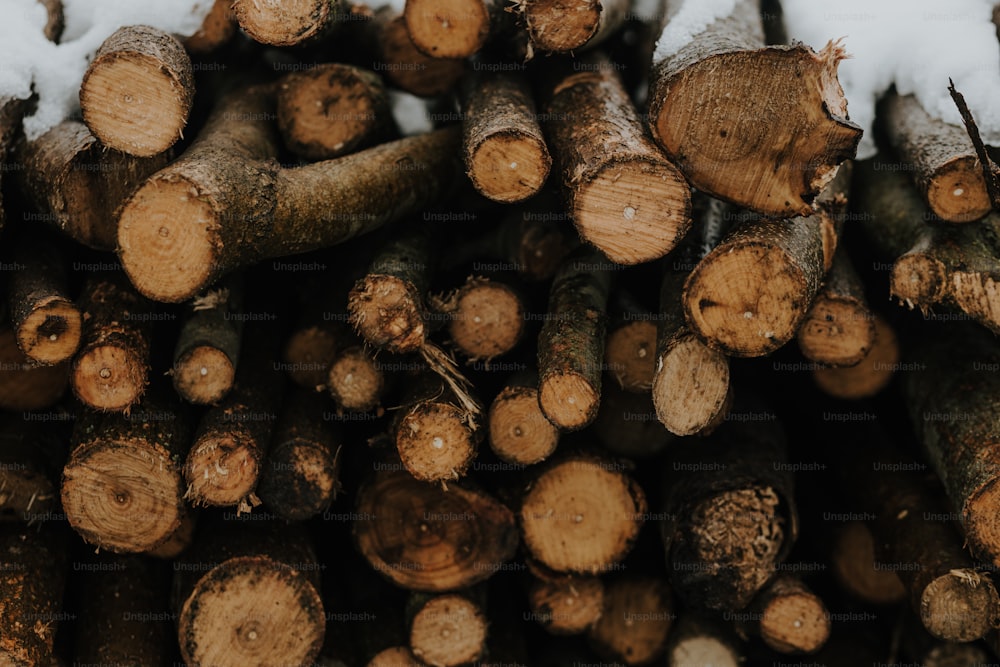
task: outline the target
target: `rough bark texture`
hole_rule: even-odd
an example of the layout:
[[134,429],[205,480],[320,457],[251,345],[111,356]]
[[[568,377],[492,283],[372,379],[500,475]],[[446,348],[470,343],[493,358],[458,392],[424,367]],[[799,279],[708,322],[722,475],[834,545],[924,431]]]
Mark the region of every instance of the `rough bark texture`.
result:
[[623,466],[609,459],[586,454],[574,454],[546,466],[529,485],[522,498],[519,516],[525,547],[533,559],[555,572],[594,575],[612,570],[629,553],[645,520],[647,505],[643,490],[624,470]]
[[195,88],[192,63],[181,42],[175,37],[150,26],[140,25],[121,27],[104,41],[91,62],[84,76],[80,91],[80,103],[83,121],[104,146],[138,157],[150,157],[165,151],[181,138],[193,105]]
[[[694,188],[770,216],[809,215],[812,211],[812,200],[833,176],[836,165],[854,156],[863,130],[847,119],[847,102],[836,76],[838,62],[846,56],[838,43],[830,43],[819,53],[804,45],[765,47],[759,0],[738,0],[731,15],[718,19],[690,41],[676,49],[661,42],[654,54],[649,95],[649,126],[655,140],[678,165]],[[668,21],[683,3],[670,3]]]
[[548,177],[552,161],[539,123],[534,100],[528,80],[518,74],[503,72],[482,72],[468,85],[463,107],[463,150],[466,172],[475,188],[483,195],[495,201],[509,203],[527,199],[539,191]]
[[607,321],[606,309],[610,289],[612,265],[599,253],[586,247],[566,257],[551,285],[546,319],[538,338],[539,400],[544,415],[561,430],[577,430],[594,421],[600,403],[601,381]]
[[[16,169],[18,166],[8,161],[17,140],[22,134],[21,123],[24,116],[28,113],[31,104],[30,100],[21,100],[10,98],[0,97],[0,168],[0,182],[6,179],[6,171]],[[2,192],[0,192],[0,230],[6,225],[6,214]]]
[[277,123],[285,146],[297,155],[312,161],[332,159],[387,140],[395,131],[388,93],[380,77],[373,72],[349,65],[336,63],[322,63],[311,69],[286,75],[280,82],[277,95]]
[[170,162],[170,154],[162,154],[147,158],[138,158],[105,148],[81,121],[64,121],[35,140],[22,145],[17,156],[24,168],[18,172],[19,186],[39,213],[25,213],[26,220],[45,223],[56,228],[77,242],[98,250],[110,251],[116,249],[116,223],[119,211],[125,200],[140,183]]
[[375,11],[373,18],[361,27],[365,31],[364,40],[379,62],[376,66],[390,84],[408,93],[422,97],[436,97],[452,90],[459,82],[466,70],[465,60],[460,58],[437,58],[426,55],[419,50],[410,37],[403,14],[388,6],[384,6]]
[[281,518],[291,521],[305,520],[326,510],[335,498],[340,487],[339,476],[339,456],[342,440],[329,421],[320,418],[325,405],[321,395],[301,389],[289,394],[271,440],[258,491],[260,498],[266,506]]
[[532,369],[515,375],[509,379],[490,405],[487,418],[490,449],[503,461],[519,465],[530,465],[544,460],[554,452],[559,442],[559,430],[547,420],[538,402],[538,384],[537,373]]
[[502,280],[470,276],[456,294],[447,296],[445,310],[449,315],[448,330],[452,343],[470,360],[486,363],[513,350],[521,340],[525,330],[525,303],[519,291]]
[[78,302],[83,316],[83,325],[81,346],[73,362],[72,383],[74,394],[86,405],[96,410],[125,412],[140,400],[146,389],[150,368],[150,345],[155,314],[153,305],[135,291],[122,274],[96,274],[90,277]]
[[668,570],[673,589],[689,605],[713,610],[740,609],[746,606],[788,554],[798,535],[798,517],[792,490],[793,476],[785,462],[787,458],[784,436],[781,428],[768,412],[747,412],[755,421],[728,421],[691,451],[678,451],[671,459],[665,482],[665,519],[661,525]]
[[690,189],[680,172],[650,140],[613,64],[602,54],[573,61],[573,67],[554,68],[550,82],[545,85],[544,128],[566,192],[568,210],[581,237],[598,248],[614,261],[626,264],[636,264],[661,257],[671,250],[690,228]]
[[532,619],[539,623],[547,632],[557,635],[569,635],[583,633],[597,623],[604,610],[605,584],[600,577],[556,576],[549,574],[533,577],[529,586],[528,598]]
[[72,452],[63,471],[61,492],[62,504],[70,524],[87,543],[115,552],[145,552],[159,547],[178,529],[188,513],[185,503],[181,463],[190,446],[193,426],[190,416],[177,405],[164,400],[147,398],[127,415],[101,413],[84,409],[78,412],[72,440]]
[[397,585],[414,591],[441,592],[460,589],[488,579],[513,557],[518,545],[518,535],[514,516],[509,509],[484,492],[457,484],[449,484],[447,489],[418,481],[405,471],[391,468],[391,463],[361,487],[357,495],[355,520],[352,529],[355,541],[361,553],[375,570]]
[[951,222],[969,222],[984,217],[992,208],[982,170],[973,147],[966,132],[960,127],[930,116],[913,95],[902,96],[893,93],[884,100],[882,108],[883,126],[892,145],[914,181],[931,210],[942,219]]
[[[295,254],[340,243],[429,205],[452,187],[457,170],[458,128],[442,130],[381,145],[342,158],[283,170],[272,160],[278,147],[269,122],[273,117],[273,97],[262,87],[240,90],[220,101],[198,138],[178,160],[146,181],[126,204],[119,221],[118,240],[122,264],[139,290],[158,300],[175,302],[189,298],[225,273],[264,258]],[[208,223],[193,226],[192,219]]]
[[334,25],[340,0],[287,0],[280,3],[264,3],[253,0],[232,0],[232,10],[241,28],[255,41],[273,46],[292,46],[312,41],[324,35]]
[[746,614],[750,620],[742,624],[742,627],[760,635],[766,645],[775,651],[785,654],[815,653],[829,640],[831,629],[830,614],[821,598],[815,593],[796,575],[782,574],[772,579],[758,594],[750,605]]
[[25,357],[17,345],[15,331],[8,326],[0,326],[0,408],[11,411],[40,410],[55,404],[64,393],[69,383],[69,363],[64,363],[46,367],[38,366]]
[[519,6],[528,33],[532,50],[547,52],[573,52],[599,45],[625,24],[631,4],[628,0],[524,0]]
[[875,334],[872,346],[864,358],[854,366],[835,368],[813,368],[813,377],[817,385],[826,393],[837,398],[854,400],[872,397],[886,388],[899,366],[900,354],[899,343],[894,329],[881,315],[875,314],[873,321]]
[[587,632],[590,643],[602,655],[611,660],[620,661],[627,665],[640,665],[650,663],[663,653],[675,615],[673,597],[665,580],[654,577],[633,575],[611,579],[606,583],[603,599],[603,608],[600,618]]

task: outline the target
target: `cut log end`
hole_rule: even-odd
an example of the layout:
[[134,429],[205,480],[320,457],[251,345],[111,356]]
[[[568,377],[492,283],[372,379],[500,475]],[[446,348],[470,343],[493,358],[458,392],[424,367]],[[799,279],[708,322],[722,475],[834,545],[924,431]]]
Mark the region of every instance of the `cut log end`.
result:
[[799,329],[797,341],[805,357],[814,361],[833,366],[852,366],[862,361],[874,344],[875,326],[871,311],[853,299],[837,299],[821,293],[814,302],[808,316]]
[[414,656],[431,667],[456,667],[474,662],[480,659],[485,651],[487,623],[479,608],[471,601],[460,595],[450,594],[433,598],[417,612],[412,621],[410,635],[410,646]]
[[535,481],[526,495],[520,512],[521,524],[525,544],[535,559],[553,571],[583,574],[597,574],[605,572],[628,553],[643,523],[646,501],[640,489],[625,475],[598,461],[583,459],[570,459],[552,467]]
[[252,0],[234,0],[232,7],[239,25],[254,41],[275,46],[291,46],[302,43],[319,34],[331,19],[330,14],[336,4],[326,0],[283,0],[280,5]]
[[840,368],[821,368],[814,370],[813,375],[815,381],[822,390],[834,397],[851,400],[872,397],[886,387],[893,377],[900,358],[899,344],[894,331],[882,317],[875,316],[875,342],[868,354],[861,362],[852,367]]
[[74,452],[63,472],[62,503],[71,526],[89,543],[117,552],[144,552],[155,548],[167,540],[182,523],[181,476],[166,453],[143,442],[132,440],[112,446],[99,440],[97,446],[83,447]]
[[180,396],[192,403],[202,405],[212,405],[221,400],[232,388],[235,378],[235,365],[223,351],[211,346],[200,346],[194,348],[175,362],[172,377],[174,386]]
[[181,651],[185,662],[222,667],[241,667],[252,664],[310,664],[319,653],[325,629],[323,606],[317,591],[302,573],[264,557],[241,557],[228,560],[201,578],[183,605],[178,622]]
[[423,663],[415,657],[409,647],[405,646],[396,646],[382,650],[377,654],[368,662],[366,667],[425,667]]
[[137,290],[152,299],[165,302],[180,302],[194,297],[211,278],[221,249],[221,242],[216,233],[220,220],[212,204],[200,198],[197,185],[184,179],[169,180],[153,178],[140,187],[122,211],[118,228],[118,246],[122,265]]
[[415,352],[423,346],[426,332],[423,320],[422,299],[409,282],[390,275],[369,274],[351,292],[349,299],[350,322],[360,336],[370,343],[391,353],[402,354]]
[[491,405],[488,417],[490,446],[500,459],[516,464],[529,465],[540,462],[550,456],[555,450],[559,440],[559,430],[546,419],[539,406],[537,389],[530,387],[506,387],[496,398]]
[[490,32],[490,18],[486,3],[480,0],[406,0],[404,17],[407,29],[415,47],[426,55],[437,58],[466,58],[478,52],[485,44]]
[[920,602],[920,616],[925,628],[934,636],[949,641],[965,642],[974,641],[987,635],[1000,621],[1000,597],[988,576],[979,573],[972,569],[953,570],[931,581],[924,590]]
[[288,373],[291,380],[300,387],[312,390],[326,384],[330,363],[335,357],[340,345],[338,334],[327,326],[310,326],[296,330],[289,338],[283,352],[283,357],[290,369]]
[[66,389],[69,379],[69,362],[50,366],[36,366],[23,354],[17,345],[14,331],[6,327],[0,330],[0,408],[13,411],[42,409],[50,406],[60,398]]
[[611,376],[618,382],[619,386],[628,391],[639,392],[647,391],[652,387],[655,370],[655,356],[657,331],[655,323],[643,320],[630,322],[610,332],[606,340],[605,363]]
[[283,518],[290,521],[304,521],[324,511],[335,497],[339,485],[336,466],[332,464],[329,451],[306,439],[285,442],[268,453],[270,469],[263,476],[258,493],[265,503]]
[[890,294],[912,306],[928,306],[942,300],[949,291],[948,270],[940,260],[920,252],[911,252],[899,258],[893,265],[890,281]]
[[964,509],[964,526],[970,548],[975,554],[981,554],[990,559],[996,564],[1000,565],[1000,520],[992,509],[998,506],[992,503],[1000,503],[1000,485],[992,481],[981,489],[966,502]]
[[521,132],[509,131],[488,136],[471,150],[468,165],[468,174],[473,184],[480,193],[491,200],[507,203],[523,201],[537,193],[545,183],[550,170],[552,161],[545,143],[537,135]]
[[453,342],[468,358],[476,360],[490,360],[511,351],[520,340],[524,329],[524,306],[518,295],[504,284],[486,280],[470,280],[460,291],[453,316],[449,323],[449,333]]
[[533,616],[549,633],[557,635],[570,635],[585,632],[599,620],[603,611],[604,585],[599,577],[566,577],[568,578],[538,579],[533,581],[528,594]]
[[674,618],[671,592],[664,582],[650,577],[629,577],[610,581],[606,585],[601,616],[588,633],[589,640],[602,655],[630,666],[649,664],[664,652]]
[[326,385],[331,396],[342,409],[352,411],[367,411],[376,409],[380,403],[385,384],[385,376],[373,360],[360,346],[343,351],[331,365],[326,381]]
[[580,186],[573,199],[572,216],[581,237],[601,250],[612,261],[628,265],[646,262],[665,256],[684,237],[691,225],[690,208],[690,189],[680,171],[667,162],[654,162],[647,159],[633,159],[606,164],[584,184]]
[[60,297],[53,297],[41,303],[27,316],[17,329],[17,343],[26,357],[42,365],[52,365],[66,361],[76,352],[80,345],[82,321],[79,309],[67,299]]
[[419,51],[410,38],[403,16],[401,15],[386,23],[381,32],[380,38],[382,58],[386,67],[384,74],[387,80],[406,92],[423,97],[434,97],[451,91],[465,73],[465,60],[458,58],[436,58],[428,56]]
[[397,430],[396,443],[401,460],[408,471],[417,479],[429,482],[457,479],[463,475],[475,457],[477,441],[468,423],[466,413],[457,406],[438,402],[428,402],[419,404],[403,417]]
[[825,644],[830,635],[831,625],[828,611],[820,599],[809,591],[799,591],[794,594],[775,596],[764,609],[760,623],[760,633],[765,643],[773,649],[782,653],[813,653]]
[[600,401],[600,393],[584,376],[570,372],[565,372],[548,376],[541,381],[539,389],[539,403],[546,418],[561,430],[569,431],[578,430],[590,424],[596,417]]
[[874,539],[868,527],[862,521],[854,521],[847,524],[838,532],[831,557],[833,572],[841,586],[860,599],[873,604],[892,604],[903,600],[907,593],[902,581],[894,571],[886,569],[876,569]]
[[961,223],[979,220],[992,210],[992,206],[983,177],[982,168],[974,154],[957,158],[941,166],[927,185],[926,197],[932,211],[942,219],[951,222]]
[[215,434],[197,441],[188,456],[184,472],[188,487],[186,496],[194,505],[236,506],[245,501],[253,492],[258,481],[260,464],[254,454],[259,449],[256,444],[245,442],[243,434],[236,426],[231,432]]
[[580,3],[568,3],[564,0],[527,0],[523,5],[524,20],[533,47],[544,51],[557,52],[566,52],[578,49],[586,44],[599,31],[602,9],[602,3],[598,0]]
[[652,389],[652,396],[658,419],[672,433],[682,436],[693,435],[702,431],[715,422],[726,407],[730,389],[730,375],[729,362],[725,355],[708,347],[692,334],[688,334],[674,344],[670,351],[662,358],[662,366],[656,375]]
[[105,411],[123,411],[138,402],[146,388],[146,361],[133,349],[108,344],[96,346],[86,350],[77,357],[72,374],[72,385],[74,392],[83,403],[95,409]]

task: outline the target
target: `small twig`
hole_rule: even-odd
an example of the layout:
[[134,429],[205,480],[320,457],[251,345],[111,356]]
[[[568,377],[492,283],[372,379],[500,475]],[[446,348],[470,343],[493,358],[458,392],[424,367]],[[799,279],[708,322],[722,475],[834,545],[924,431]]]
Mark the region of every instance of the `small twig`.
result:
[[978,127],[964,99],[963,95],[956,90],[953,82],[950,77],[948,90],[960,113],[967,132],[972,142],[978,158],[982,166],[984,178],[988,194],[993,208],[996,209],[1000,208],[1000,183],[996,166],[987,153],[985,145],[980,135]]

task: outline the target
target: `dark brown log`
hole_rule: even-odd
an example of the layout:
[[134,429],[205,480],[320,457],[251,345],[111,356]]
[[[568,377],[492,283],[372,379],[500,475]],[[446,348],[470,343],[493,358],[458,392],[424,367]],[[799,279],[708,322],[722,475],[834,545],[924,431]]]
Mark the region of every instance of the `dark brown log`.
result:
[[348,332],[348,338],[351,342],[342,347],[331,362],[326,381],[327,390],[340,409],[347,411],[374,411],[380,415],[382,398],[391,380],[381,363],[376,360],[372,352],[360,341]]
[[30,221],[40,221],[56,228],[77,242],[98,250],[110,251],[116,248],[116,219],[125,200],[140,183],[169,162],[170,154],[161,154],[146,158],[138,158],[105,148],[81,121],[64,121],[35,140],[24,144],[16,155],[24,170],[17,172],[21,188],[38,212],[24,215]]
[[184,47],[190,53],[200,55],[211,53],[228,43],[237,32],[237,22],[231,8],[233,0],[214,0],[212,7],[197,31],[184,39]]
[[588,638],[592,646],[602,655],[611,660],[620,661],[629,666],[651,663],[664,652],[669,633],[675,619],[673,598],[665,580],[656,577],[631,575],[612,578],[606,583],[603,599],[603,609],[599,619],[588,631]]
[[488,624],[485,612],[485,597],[480,589],[473,589],[463,594],[453,593],[434,595],[423,593],[412,593],[407,604],[407,614],[409,618],[409,645],[414,657],[419,661],[431,667],[456,667],[480,661],[485,654]]
[[548,310],[538,341],[539,402],[544,415],[561,430],[577,430],[591,423],[596,417],[600,401],[601,381],[607,322],[606,308],[610,289],[612,266],[602,254],[589,248],[581,248],[565,259],[552,283],[549,295]]
[[519,516],[525,547],[535,560],[556,573],[598,574],[610,571],[629,553],[646,518],[646,498],[641,488],[624,470],[624,466],[611,460],[583,454],[576,454],[550,464],[533,480],[523,496]]
[[992,208],[978,159],[968,136],[962,128],[930,116],[913,95],[889,94],[881,107],[884,128],[901,161],[912,170],[911,176],[931,210],[939,217],[950,222],[970,222],[984,217]]
[[783,654],[794,654],[813,653],[819,650],[829,638],[831,630],[830,614],[821,598],[815,593],[796,575],[784,574],[775,577],[756,596],[744,614],[749,620],[741,624],[742,628],[759,635],[769,648]]
[[613,455],[633,459],[649,458],[655,456],[677,439],[659,420],[650,394],[625,391],[612,384],[603,388],[601,404],[592,430],[606,451]]
[[469,83],[463,106],[463,144],[466,172],[476,189],[485,196],[495,201],[510,203],[525,200],[538,192],[548,177],[552,161],[539,123],[533,96],[528,80],[522,76],[507,72],[481,72]]
[[465,61],[460,58],[437,58],[426,55],[419,50],[410,36],[403,14],[389,6],[383,6],[374,12],[372,19],[361,26],[367,34],[363,37],[376,56],[375,69],[381,73],[391,85],[411,94],[422,97],[437,97],[454,89],[466,71]]
[[671,667],[739,667],[743,662],[743,653],[739,639],[728,625],[713,618],[687,611],[680,615],[671,628],[666,651],[667,665]]
[[354,538],[361,553],[375,570],[397,585],[415,591],[442,592],[460,589],[488,579],[513,557],[518,545],[518,537],[514,515],[503,505],[486,493],[458,484],[449,484],[447,489],[418,481],[405,471],[391,468],[397,463],[388,465],[360,488],[356,498],[356,518],[352,527]]
[[544,129],[560,171],[567,198],[567,208],[581,237],[598,248],[614,261],[626,264],[636,264],[661,257],[671,250],[690,229],[690,189],[680,172],[650,140],[613,64],[604,55],[598,54],[574,61],[571,69],[563,63],[563,70],[552,71],[552,81],[545,86]]
[[335,63],[324,63],[307,70],[290,74],[281,80],[277,94],[277,123],[285,146],[294,153],[310,161],[324,160],[340,157],[389,139],[395,130],[387,92],[380,77],[373,72],[350,65]]
[[900,354],[899,343],[893,328],[881,315],[876,314],[873,321],[875,328],[875,337],[872,347],[862,361],[852,367],[832,368],[813,368],[813,377],[817,385],[826,393],[837,398],[853,400],[866,398],[876,395],[888,385],[900,365]]
[[876,562],[875,540],[870,529],[864,521],[858,520],[846,523],[835,532],[833,549],[830,557],[833,573],[841,587],[857,598],[869,604],[882,605],[894,604],[906,598],[906,589],[895,571],[881,568]]
[[19,239],[12,253],[13,272],[8,285],[8,293],[10,318],[15,330],[18,346],[29,360],[40,365],[54,365],[69,361],[80,347],[82,319],[80,311],[70,298],[69,279],[65,255],[52,239],[42,234],[33,234]]
[[[49,413],[24,413],[20,415],[5,415],[0,421],[0,521],[23,521],[30,524],[49,517],[58,512],[59,476],[67,456],[66,440],[63,427],[73,415],[67,412],[54,411]],[[55,424],[39,421],[43,418],[50,418]]]
[[265,505],[281,518],[291,521],[305,520],[326,510],[340,491],[339,466],[341,439],[330,423],[320,418],[325,407],[321,395],[300,389],[289,394],[271,440],[257,493]]
[[559,441],[559,430],[547,420],[539,405],[537,372],[531,370],[513,375],[491,403],[487,417],[490,449],[503,461],[519,465],[531,465],[548,458],[555,450]]
[[194,99],[194,76],[191,61],[182,43],[175,37],[148,25],[121,27],[104,41],[89,65],[80,88],[80,103],[83,121],[104,146],[138,157],[150,157],[166,151],[182,137]]
[[[23,133],[21,125],[24,116],[29,112],[31,105],[30,100],[23,100],[7,97],[0,97],[0,165],[2,169],[0,173],[0,182],[6,179],[6,171],[16,169],[21,166],[9,160],[14,147]],[[6,225],[6,214],[2,192],[0,192],[0,228]]]
[[17,345],[15,331],[8,325],[0,326],[0,408],[15,411],[44,409],[55,404],[64,393],[69,383],[69,363],[63,363],[52,366],[38,366],[25,357]]
[[86,405],[96,410],[124,412],[137,403],[145,392],[150,370],[150,348],[153,322],[155,315],[153,304],[136,292],[121,273],[94,273],[88,280],[79,301],[79,307],[83,315],[82,344],[73,362],[72,383],[74,394]]
[[119,219],[118,236],[120,260],[138,290],[157,300],[175,302],[190,298],[224,274],[264,258],[294,254],[338,244],[432,203],[453,185],[457,166],[458,128],[444,130],[385,144],[338,159],[282,170],[272,160],[278,148],[270,122],[274,117],[272,96],[263,88],[240,89],[219,102],[198,138],[178,160],[146,181],[127,202]]
[[837,78],[837,65],[847,55],[839,42],[829,42],[818,54],[806,45],[765,46],[759,0],[737,0],[731,13],[711,23],[691,40],[672,33],[670,22],[684,3],[669,3],[666,26],[654,52],[649,95],[649,126],[655,140],[678,165],[692,185],[703,192],[770,216],[810,215],[813,200],[835,175],[837,165],[854,156],[863,130],[847,119],[847,103]]
[[84,409],[78,412],[72,440],[72,451],[63,471],[61,498],[69,523],[86,542],[114,552],[143,552],[155,549],[165,542],[178,530],[188,511],[185,504],[181,462],[190,447],[193,428],[191,417],[177,405],[155,398],[147,398],[127,415],[103,413]]
[[338,14],[337,10],[342,3],[338,0],[295,0],[278,4],[256,2],[252,0],[233,0],[231,7],[241,28],[255,41],[273,46],[293,46],[311,41],[325,34],[334,24]]
[[587,631],[599,620],[604,610],[604,598],[605,586],[601,578],[589,576],[566,576],[536,572],[529,587],[528,596],[531,618],[543,626],[547,632],[557,635],[566,635],[579,634]]
[[574,52],[600,44],[624,25],[631,5],[628,0],[522,0],[518,5],[518,10],[522,13],[532,50],[547,52]]
[[244,667],[248,665],[291,665],[312,664],[321,649],[325,627],[324,607],[320,595],[320,565],[304,531],[299,527],[275,521],[218,520],[210,524],[203,524],[194,547],[175,566],[174,596],[181,653],[185,663],[218,667]]
[[286,341],[282,354],[284,368],[290,380],[299,387],[320,391],[326,384],[331,364],[349,335],[344,324],[332,321],[315,323],[308,323],[296,328]]
[[169,560],[177,558],[193,544],[197,522],[195,511],[188,511],[182,519],[179,527],[158,547],[144,553],[149,556]]
[[449,315],[448,330],[452,343],[470,360],[486,363],[511,351],[520,341],[525,330],[525,304],[517,290],[501,280],[470,276],[454,294],[449,295],[439,309]]
[[652,386],[655,371],[656,317],[635,300],[634,295],[620,289],[612,293],[609,309],[612,313],[612,319],[607,336],[605,351],[605,365],[609,374],[621,389],[632,392],[648,393]]
[[[986,665],[997,661],[980,642],[972,643],[947,642],[936,639],[925,630],[915,614],[904,612],[899,627],[901,658],[923,667],[951,667],[961,665]],[[987,637],[987,647],[990,642]]]
[[190,302],[191,312],[182,327],[174,347],[172,375],[173,385],[178,394],[187,401],[199,405],[212,405],[223,399],[233,387],[242,342],[243,320],[240,316],[243,308],[243,280],[237,276]]

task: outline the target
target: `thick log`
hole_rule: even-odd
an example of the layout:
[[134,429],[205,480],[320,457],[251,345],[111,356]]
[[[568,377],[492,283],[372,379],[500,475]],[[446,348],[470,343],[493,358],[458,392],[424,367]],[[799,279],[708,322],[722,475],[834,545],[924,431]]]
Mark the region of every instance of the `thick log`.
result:
[[363,24],[364,40],[373,51],[377,62],[375,69],[381,72],[390,85],[417,96],[432,98],[452,91],[458,84],[467,69],[463,58],[437,58],[424,54],[412,40],[403,14],[388,5],[376,10],[371,20]]
[[488,622],[486,615],[484,590],[473,589],[463,594],[453,593],[434,595],[423,593],[412,593],[407,604],[410,649],[417,660],[431,667],[455,667],[480,661],[485,654]]
[[664,651],[675,616],[673,598],[666,581],[657,577],[630,575],[610,579],[605,586],[601,616],[588,631],[587,636],[592,646],[602,655],[611,660],[620,661],[629,666],[647,664],[659,657]]
[[263,44],[286,47],[305,43],[320,38],[330,30],[336,21],[341,4],[340,0],[296,0],[279,4],[257,2],[253,0],[233,0],[231,7],[239,26],[254,40]]

